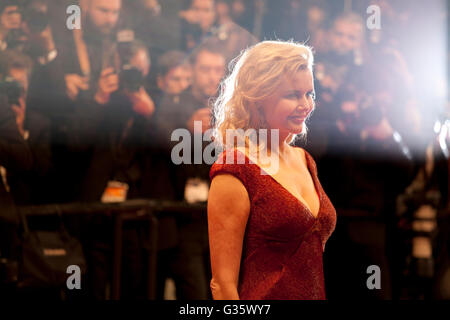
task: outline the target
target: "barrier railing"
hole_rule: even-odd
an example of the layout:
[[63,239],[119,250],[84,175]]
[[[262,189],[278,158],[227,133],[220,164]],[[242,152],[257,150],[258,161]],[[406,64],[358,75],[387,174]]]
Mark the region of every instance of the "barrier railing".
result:
[[42,216],[59,214],[64,215],[104,214],[109,215],[113,218],[114,237],[113,252],[113,267],[111,283],[111,298],[114,300],[120,299],[121,278],[123,249],[123,225],[125,221],[135,220],[146,221],[149,223],[148,273],[147,292],[147,298],[153,301],[156,297],[156,270],[158,243],[158,217],[165,214],[180,215],[187,219],[198,219],[206,216],[206,203],[192,204],[181,202],[163,201],[151,199],[135,199],[119,203],[75,203],[31,206],[17,207],[18,213],[25,217],[30,216]]

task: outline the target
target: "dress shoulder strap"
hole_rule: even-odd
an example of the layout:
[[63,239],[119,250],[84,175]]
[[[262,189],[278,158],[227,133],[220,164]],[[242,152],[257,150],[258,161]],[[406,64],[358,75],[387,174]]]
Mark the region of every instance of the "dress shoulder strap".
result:
[[250,181],[249,159],[245,156],[246,155],[235,148],[233,149],[225,150],[217,159],[210,169],[210,178],[211,180],[216,176],[220,174],[230,174],[239,179],[247,189],[248,184]]

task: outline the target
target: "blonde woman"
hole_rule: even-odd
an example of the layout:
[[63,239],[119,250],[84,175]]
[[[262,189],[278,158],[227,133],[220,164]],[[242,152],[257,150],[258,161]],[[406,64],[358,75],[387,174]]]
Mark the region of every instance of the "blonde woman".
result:
[[[222,144],[224,151],[210,170],[211,185],[208,201],[208,224],[212,273],[211,288],[214,299],[325,299],[325,293],[322,257],[326,242],[336,226],[336,212],[318,180],[315,161],[307,151],[292,145],[294,138],[306,132],[305,121],[314,109],[313,56],[309,47],[291,42],[264,41],[247,50],[237,59],[233,71],[222,84],[221,93],[214,107],[216,141]],[[266,129],[278,135],[258,135],[257,139],[245,139],[245,145],[235,146],[224,138],[228,132],[238,129],[250,130]],[[268,170],[267,159],[276,160],[276,170]],[[250,147],[256,145],[256,152]]]

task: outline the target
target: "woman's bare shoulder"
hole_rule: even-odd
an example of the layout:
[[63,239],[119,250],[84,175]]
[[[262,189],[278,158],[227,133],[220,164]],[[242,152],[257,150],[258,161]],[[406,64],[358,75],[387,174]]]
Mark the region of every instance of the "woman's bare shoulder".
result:
[[216,210],[222,212],[239,212],[247,215],[250,209],[250,202],[248,193],[243,183],[233,175],[224,173],[216,176],[212,179],[208,197],[208,211]]
[[[244,195],[248,197],[247,191],[245,185],[246,176],[243,176],[242,171],[237,169],[235,165],[232,169],[225,170],[220,172],[220,174],[215,175],[211,182],[211,188],[214,193],[216,191],[222,194],[232,195],[234,193]],[[247,156],[246,148],[236,147],[233,149],[226,152],[232,152],[233,158],[236,154],[235,151],[237,151],[246,156]],[[234,159],[232,163],[235,164],[239,164],[238,159]],[[227,161],[229,160],[227,157]]]
[[211,183],[210,192],[219,192],[223,194],[230,195],[242,193],[240,194],[247,194],[247,191],[243,183],[240,179],[233,175],[228,173],[222,173],[217,175],[212,179]]

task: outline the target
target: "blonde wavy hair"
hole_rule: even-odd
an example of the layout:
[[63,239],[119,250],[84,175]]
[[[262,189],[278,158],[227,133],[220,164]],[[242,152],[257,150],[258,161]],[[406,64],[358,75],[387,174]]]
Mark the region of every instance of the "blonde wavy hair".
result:
[[[222,148],[232,147],[235,142],[223,141],[227,131],[241,129],[245,131],[249,129],[268,129],[260,103],[273,95],[280,86],[284,77],[293,77],[298,70],[312,69],[313,63],[312,49],[305,45],[291,41],[263,41],[245,50],[230,63],[230,73],[221,83],[219,96],[214,103],[213,110],[214,121],[213,134],[215,142]],[[289,142],[294,141],[295,136],[291,135]],[[245,144],[248,145],[248,139],[245,137]]]

